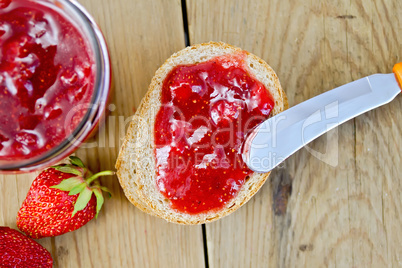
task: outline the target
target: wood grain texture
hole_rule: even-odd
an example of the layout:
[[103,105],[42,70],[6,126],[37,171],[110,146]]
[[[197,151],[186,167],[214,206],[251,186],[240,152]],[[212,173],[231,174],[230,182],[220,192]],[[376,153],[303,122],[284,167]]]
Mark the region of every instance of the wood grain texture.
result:
[[[314,142],[287,160],[282,168],[275,170],[266,184],[252,200],[232,215],[206,226],[208,255],[210,267],[402,267],[402,261],[402,185],[401,180],[402,100],[400,96],[390,104],[352,120]],[[187,0],[190,40],[192,44],[213,40],[227,42],[241,47],[263,58],[275,69],[288,96],[290,105],[294,105],[327,90],[367,75],[378,72],[389,72],[395,62],[402,61],[402,2],[391,0],[322,1],[194,0]],[[77,153],[93,170],[112,169],[130,116],[141,100],[156,69],[174,52],[184,47],[183,25],[180,1],[147,0],[81,0],[98,22],[104,33],[109,46],[114,74],[110,115],[98,135],[87,143]],[[99,218],[78,230],[59,237],[39,240],[51,253],[55,260],[55,267],[204,267],[204,257],[201,226],[188,227],[171,224],[142,213],[128,202],[121,190],[116,178],[109,177],[102,180],[114,193],[113,199],[107,201]],[[35,174],[0,176],[0,225],[15,227],[15,217]]]
[[[213,267],[402,267],[401,177],[402,114],[402,101],[400,96],[390,104],[348,122],[317,140],[288,159],[282,169],[275,170],[270,180],[250,202],[232,215],[206,226],[209,264]],[[276,71],[284,89],[288,95],[291,106],[337,86],[376,72],[390,72],[394,63],[402,60],[402,2],[389,0],[373,1],[271,1],[187,0],[191,44],[213,40],[226,42],[243,48],[265,59]]]
[[[89,166],[93,171],[114,169],[114,164],[130,117],[146,92],[151,79],[157,68],[174,52],[185,47],[181,5],[180,1],[155,0],[151,1],[141,0],[132,1],[126,0],[115,1],[101,0],[81,0],[81,2],[95,18],[103,31],[109,46],[113,70],[113,93],[110,109],[110,115],[97,136],[85,144],[77,153]],[[116,177],[105,177],[102,182],[113,192],[113,198],[107,201],[97,220],[93,220],[79,230],[58,237],[37,240],[51,252],[55,262],[55,267],[200,267],[204,266],[202,231],[200,226],[187,227],[171,224],[146,214],[132,206],[123,194]],[[0,187],[2,194],[0,201],[0,224],[16,228],[15,219],[19,208],[36,174],[21,175],[0,176]]]

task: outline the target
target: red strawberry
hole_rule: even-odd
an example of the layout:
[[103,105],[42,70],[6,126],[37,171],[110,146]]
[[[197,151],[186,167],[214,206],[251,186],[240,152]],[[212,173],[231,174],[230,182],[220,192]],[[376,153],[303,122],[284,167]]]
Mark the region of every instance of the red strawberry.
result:
[[43,247],[35,241],[25,236],[21,233],[16,230],[12,229],[8,227],[0,227],[0,267],[52,267],[53,263],[52,257],[49,252]]
[[110,193],[108,189],[101,186],[98,177],[106,175],[111,175],[115,173],[111,171],[104,171],[93,175],[83,164],[79,158],[71,156],[70,159],[71,165],[64,165],[54,166],[45,170],[34,180],[28,193],[18,213],[17,220],[17,224],[18,228],[30,237],[37,239],[42,237],[57,236],[77,229],[81,227],[91,220],[94,216],[97,217],[104,201],[102,190]]

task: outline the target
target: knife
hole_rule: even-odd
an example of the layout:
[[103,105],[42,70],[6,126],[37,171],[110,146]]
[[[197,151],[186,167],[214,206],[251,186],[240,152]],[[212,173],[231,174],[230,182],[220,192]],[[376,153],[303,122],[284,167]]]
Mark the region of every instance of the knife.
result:
[[323,134],[345,122],[355,117],[392,101],[402,91],[402,63],[397,63],[393,69],[393,73],[389,74],[375,74],[355,81],[336,88],[303,102],[285,111],[270,118],[259,125],[248,134],[243,146],[242,156],[243,160],[248,166],[252,170],[256,172],[268,172],[277,166],[291,155],[307,144]]

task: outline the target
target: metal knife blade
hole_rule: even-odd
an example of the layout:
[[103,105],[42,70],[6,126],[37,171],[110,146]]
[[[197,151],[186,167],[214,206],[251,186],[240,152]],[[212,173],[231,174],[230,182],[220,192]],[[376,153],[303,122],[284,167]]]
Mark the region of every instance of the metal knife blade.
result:
[[394,69],[395,74],[377,74],[366,77],[344,85],[326,92],[313,98],[303,102],[265,121],[249,133],[244,144],[242,156],[244,161],[250,169],[256,172],[268,172],[277,166],[287,158],[301,148],[310,142],[328,131],[345,122],[357,116],[387,103],[394,99],[401,91],[396,78],[400,78]]

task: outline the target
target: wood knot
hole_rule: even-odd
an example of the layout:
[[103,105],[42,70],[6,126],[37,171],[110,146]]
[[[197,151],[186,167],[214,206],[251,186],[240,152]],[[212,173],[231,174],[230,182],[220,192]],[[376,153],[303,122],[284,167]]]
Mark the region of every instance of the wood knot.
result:
[[61,246],[57,248],[57,256],[60,258],[68,255],[69,254],[69,250],[65,248],[62,246]]
[[357,17],[353,15],[340,15],[335,18],[342,19],[354,19]]
[[299,246],[299,250],[304,252],[305,251],[312,251],[314,247],[313,246],[312,244],[302,244]]
[[[274,182],[273,180],[274,185],[273,190],[274,188],[273,197],[273,208],[275,215],[280,216],[285,214],[287,209],[288,200],[292,190],[292,180],[290,176],[286,170],[281,170],[280,174],[274,178]],[[275,186],[276,183],[276,188]]]

